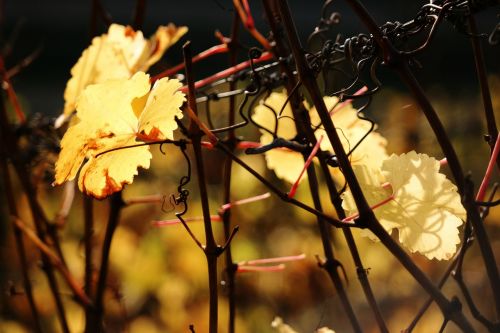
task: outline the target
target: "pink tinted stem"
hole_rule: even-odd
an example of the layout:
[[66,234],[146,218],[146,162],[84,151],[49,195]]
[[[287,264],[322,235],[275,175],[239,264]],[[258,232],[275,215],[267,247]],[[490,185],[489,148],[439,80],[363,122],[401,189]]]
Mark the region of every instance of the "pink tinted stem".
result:
[[242,149],[253,148],[257,148],[262,146],[261,143],[257,142],[247,141],[242,141],[237,144],[237,148]]
[[212,142],[202,141],[201,144],[202,147],[209,149],[214,149],[214,144],[210,143]]
[[[228,47],[225,43],[220,45],[216,45],[204,51],[193,57],[192,62],[195,63],[199,61],[207,58],[214,55],[228,52]],[[181,63],[160,73],[152,78],[152,82],[164,77],[169,77],[178,72],[184,68],[184,63]]]
[[[352,99],[348,99],[336,105],[332,111],[330,111],[330,116],[339,111],[352,102]],[[369,89],[365,86],[364,86],[354,93],[355,96],[358,96],[366,92]]]
[[272,272],[281,271],[285,269],[285,265],[283,264],[278,264],[280,265],[268,266],[252,266],[238,265],[237,271],[238,273],[255,272]]
[[[392,195],[382,201],[370,207],[373,210],[393,200],[394,200],[394,195]],[[342,222],[350,222],[360,216],[358,215],[360,214],[356,213],[342,220]]]
[[306,258],[306,254],[299,254],[301,255],[286,256],[280,257],[268,258],[258,259],[241,262],[240,264],[245,265],[253,266],[258,265],[268,264],[275,263],[281,263],[302,260]]
[[[168,220],[152,221],[153,226],[158,227],[169,226],[174,225],[181,224],[180,220],[178,219],[172,219]],[[198,216],[198,217],[185,218],[183,219],[187,222],[198,222],[203,221],[203,217],[202,216]],[[209,219],[213,222],[220,222],[221,220],[220,216],[218,215],[211,215]]]
[[321,136],[314,147],[305,163],[303,168],[300,173],[298,178],[294,184],[293,185],[288,195],[289,198],[293,198],[295,196],[296,192],[296,191],[305,171],[309,166],[311,164],[312,160],[317,153],[320,147],[321,141],[323,140],[323,136]]
[[263,194],[248,198],[239,200],[229,203],[222,205],[221,210],[223,212],[233,207],[233,206],[245,204],[263,200],[270,197],[270,193],[268,192]]
[[[238,64],[225,70],[219,72],[207,78],[200,80],[195,83],[195,89],[198,89],[204,86],[219,80],[227,77],[249,67],[252,61],[248,60]],[[269,52],[265,52],[258,58],[253,60],[254,64],[270,60],[274,56]],[[188,88],[184,85],[179,91],[186,93]]]
[[485,196],[487,187],[492,174],[495,167],[496,160],[497,160],[500,149],[500,134],[499,136],[498,134],[497,139],[486,170],[485,175],[483,179],[477,194],[476,197],[476,201],[483,201]]

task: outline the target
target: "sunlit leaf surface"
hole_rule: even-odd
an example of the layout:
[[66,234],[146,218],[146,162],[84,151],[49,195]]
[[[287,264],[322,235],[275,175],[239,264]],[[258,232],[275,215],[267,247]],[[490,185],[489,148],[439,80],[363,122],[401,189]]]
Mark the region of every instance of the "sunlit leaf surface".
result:
[[[445,175],[439,172],[440,164],[437,160],[424,154],[418,154],[414,151],[398,156],[394,154],[382,163],[381,173],[375,173],[365,166],[354,167],[355,172],[370,205],[374,205],[393,195],[393,199],[374,210],[376,217],[388,232],[398,229],[399,241],[412,252],[418,252],[430,259],[450,259],[456,251],[456,247],[460,242],[458,228],[466,217],[466,213],[455,185],[448,180]],[[356,213],[356,207],[351,194],[348,190],[343,196],[344,201],[343,206],[349,215]],[[382,186],[385,180],[391,186]]]
[[179,40],[187,31],[187,27],[177,27],[172,24],[159,27],[154,35],[149,39],[145,39],[141,31],[135,31],[130,27],[116,24],[112,24],[107,33],[94,38],[91,45],[84,51],[78,61],[71,70],[72,77],[68,82],[64,94],[65,104],[63,113],[67,116],[75,110],[77,98],[88,85],[116,79],[127,79],[139,71],[147,71],[151,65],[157,62],[168,48]]
[[124,184],[131,184],[139,166],[148,169],[151,157],[148,146],[129,147],[145,142],[173,138],[173,132],[177,127],[174,117],[182,118],[180,107],[184,100],[184,95],[176,90],[181,86],[179,81],[166,78],[157,81],[150,92],[149,76],[141,71],[130,79],[114,80],[90,86],[83,92],[77,104],[77,122],[68,129],[61,142],[61,151],[56,166],[55,184],[61,184],[66,181],[74,179],[85,159],[87,159],[80,173],[79,186],[82,191],[97,198],[103,198],[122,189]]

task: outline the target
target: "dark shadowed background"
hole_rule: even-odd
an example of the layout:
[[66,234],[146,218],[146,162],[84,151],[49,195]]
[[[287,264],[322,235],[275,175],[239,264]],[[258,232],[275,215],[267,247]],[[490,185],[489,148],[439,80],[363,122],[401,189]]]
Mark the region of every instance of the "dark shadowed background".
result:
[[[62,96],[65,84],[69,77],[69,71],[89,42],[89,34],[91,1],[71,1],[55,0],[49,1],[5,0],[3,16],[5,21],[3,35],[8,40],[18,26],[18,34],[14,46],[15,53],[9,58],[12,64],[41,46],[41,53],[37,60],[14,80],[18,93],[23,96],[31,112],[42,112],[53,115],[59,114],[63,105]],[[144,29],[145,36],[152,34],[158,25],[169,23],[189,26],[189,33],[182,40],[193,40],[193,51],[201,51],[217,43],[213,32],[218,29],[227,36],[230,32],[231,18],[231,0],[186,0],[184,1],[147,1]],[[470,45],[466,36],[453,33],[450,24],[443,24],[436,38],[428,52],[420,58],[425,66],[418,74],[426,88],[436,84],[436,78],[449,89],[460,88],[477,89]],[[363,1],[380,25],[388,21],[404,22],[413,18],[424,1]],[[304,41],[314,28],[318,20],[322,1],[304,1],[292,0],[290,2],[301,35]],[[118,1],[102,1],[114,21],[123,24],[131,24],[134,10],[135,2],[130,0]],[[366,31],[342,1],[338,1],[338,10],[342,15],[342,21],[337,30],[347,37]],[[486,55],[489,71],[498,72],[500,64],[498,47],[487,49]],[[482,32],[490,32],[497,22],[493,10],[487,15],[479,16],[478,23]],[[181,61],[180,48],[176,47],[169,51],[162,62],[156,66],[156,70]],[[261,1],[250,1],[258,27],[267,32],[266,24],[261,16]],[[218,69],[216,59],[197,67],[197,75],[203,76]],[[383,83],[390,84],[394,81],[391,77]],[[99,32],[104,33],[105,29],[101,24]]]

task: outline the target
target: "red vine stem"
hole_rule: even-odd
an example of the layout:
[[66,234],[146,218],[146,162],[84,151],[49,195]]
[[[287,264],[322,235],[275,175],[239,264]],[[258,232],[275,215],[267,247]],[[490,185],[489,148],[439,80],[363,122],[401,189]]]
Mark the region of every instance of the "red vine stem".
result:
[[[223,79],[240,71],[247,68],[251,66],[251,62],[252,61],[248,60],[227,69],[219,72],[207,78],[198,81],[194,84],[194,88],[197,89],[212,83],[219,80]],[[273,58],[272,54],[268,52],[264,52],[259,58],[252,60],[254,64],[255,64],[267,61]],[[188,88],[186,85],[179,90],[185,93],[187,92]]]
[[292,198],[295,196],[297,189],[305,171],[308,169],[313,159],[317,153],[320,147],[320,145],[323,139],[323,136],[321,136],[314,146],[309,156],[306,161],[305,160],[304,166],[295,182],[292,186],[288,194],[289,197]]
[[113,236],[119,222],[121,211],[124,205],[121,192],[118,192],[111,195],[109,199],[110,203],[110,209],[103,243],[102,247],[101,262],[99,269],[99,274],[97,284],[93,310],[90,317],[88,317],[85,329],[85,333],[105,333],[103,320],[105,312],[104,303],[104,295],[107,285],[107,277],[109,265],[109,258]]
[[[193,63],[199,62],[199,61],[210,57],[214,55],[228,52],[229,48],[226,44],[221,44],[212,47],[204,51],[193,57]],[[181,63],[160,73],[154,76],[151,80],[153,82],[161,78],[165,77],[169,77],[173,75],[183,69],[184,69],[185,63]]]
[[254,22],[253,16],[252,16],[248,0],[233,0],[233,4],[243,24],[248,31],[266,50],[270,50],[271,48],[269,41],[256,29]]
[[487,187],[493,172],[495,168],[496,162],[497,161],[500,149],[500,136],[497,136],[496,142],[493,150],[484,176],[476,197],[476,201],[483,201],[486,194]]

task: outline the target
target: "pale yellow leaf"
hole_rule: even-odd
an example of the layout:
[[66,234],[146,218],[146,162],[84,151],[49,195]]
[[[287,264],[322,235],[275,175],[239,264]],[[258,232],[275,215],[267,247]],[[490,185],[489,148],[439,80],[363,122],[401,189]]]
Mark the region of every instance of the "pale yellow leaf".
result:
[[[256,122],[273,133],[276,122],[278,120],[277,136],[289,140],[294,138],[297,134],[290,105],[288,103],[282,112],[282,116],[277,120],[277,116],[274,112],[278,113],[286,101],[286,94],[273,92],[267,99],[255,107],[255,112],[252,118]],[[283,179],[290,183],[294,183],[297,179],[304,165],[304,159],[300,153],[284,148],[271,149],[265,153],[265,158],[269,169],[274,170],[278,178]],[[260,129],[261,134],[260,143],[263,145],[270,144],[273,140],[273,136],[268,132]],[[304,179],[308,176],[304,174]]]
[[335,331],[327,327],[321,327],[323,328],[319,328],[316,332],[317,333],[335,333]]
[[[100,149],[94,150],[93,154],[81,169],[78,185],[81,191],[99,199],[105,198],[111,194],[122,190],[125,184],[131,184],[134,178],[138,173],[137,169],[140,167],[146,169],[150,167],[150,160],[152,156],[149,150],[149,146],[142,146],[130,148],[123,148],[143,143],[137,141],[133,135],[124,135],[121,139],[120,136],[108,138],[104,138],[100,141],[101,145]],[[95,157],[98,153],[103,153],[101,156]]]
[[172,138],[173,132],[177,127],[173,117],[182,117],[180,108],[184,100],[184,95],[176,90],[181,86],[177,80],[162,79],[150,90],[149,76],[141,71],[129,79],[113,80],[87,87],[82,93],[77,104],[77,120],[66,132],[61,142],[61,151],[56,166],[55,185],[74,179],[86,157],[88,160],[80,171],[79,186],[82,191],[97,198],[103,198],[122,189],[124,185],[132,183],[139,167],[149,168],[151,156],[148,146],[133,147],[146,142]]
[[157,62],[168,48],[187,32],[187,27],[177,27],[172,24],[165,26],[160,26],[155,34],[149,40],[145,39],[141,31],[134,31],[131,27],[113,24],[109,28],[108,33],[94,38],[91,45],[87,48],[71,70],[72,77],[68,82],[64,94],[65,104],[63,113],[67,118],[75,109],[77,99],[81,92],[90,84],[101,83],[111,80],[129,78],[138,71],[147,71],[150,66]]
[[[349,158],[352,165],[361,164],[368,165],[372,168],[376,169],[380,168],[383,160],[388,157],[386,150],[387,141],[379,133],[375,132],[376,127],[364,138],[363,138],[369,131],[371,127],[371,123],[357,117],[357,110],[353,108],[351,103],[347,103],[341,108],[332,113],[331,118],[346,154],[353,150]],[[323,135],[323,140],[321,143],[321,149],[327,151],[334,153],[333,149],[327,134],[323,127],[319,127],[314,134],[318,140]],[[338,97],[324,97],[325,104],[328,110],[334,110],[338,102]],[[319,116],[314,106],[310,111],[311,123],[316,126],[321,124]],[[339,183],[342,180],[338,179]]]
[[[387,156],[386,149],[387,141],[379,133],[372,131],[364,138],[371,128],[371,123],[358,118],[357,112],[349,102],[331,114],[331,118],[336,128],[344,149],[347,153],[353,149],[353,153],[349,157],[352,165],[362,164],[367,165],[374,169],[380,168],[382,162]],[[253,119],[260,125],[273,132],[276,121],[278,122],[277,136],[289,140],[294,138],[297,134],[293,118],[292,110],[289,103],[283,108],[288,96],[285,93],[274,92],[256,107]],[[304,165],[304,159],[300,153],[285,149],[273,149],[266,152],[265,156],[268,167],[274,171],[278,177],[292,183],[296,181]],[[334,152],[326,131],[322,128],[319,116],[315,108],[309,106],[305,102],[305,106],[308,110],[312,125],[315,130],[315,135],[318,140],[323,137],[320,147],[324,151]],[[338,97],[324,97],[326,108],[333,111],[338,103]],[[265,145],[271,143],[273,138],[271,134],[261,129],[261,144]],[[344,183],[343,176],[337,168],[333,168],[332,174],[338,183]],[[276,115],[283,107],[282,116],[277,119]],[[308,178],[305,173],[303,178]],[[359,142],[361,143],[354,149]]]
[[[461,202],[456,186],[449,181],[444,174],[439,173],[439,161],[424,154],[418,154],[414,151],[398,156],[394,154],[382,163],[382,175],[389,184],[394,199],[374,210],[375,215],[387,231],[397,228],[399,235],[399,241],[412,252],[418,252],[430,259],[450,259],[456,251],[456,247],[460,242],[458,228],[466,217],[466,212]],[[373,177],[367,181],[364,177],[360,175],[359,179],[370,206],[382,202],[384,195],[387,199],[388,189],[378,188]],[[350,215],[355,213],[355,207],[349,193],[345,193],[344,206]],[[360,174],[359,169],[355,169],[356,175]]]
[[177,90],[183,85],[178,81],[163,78],[155,82],[155,83],[147,99],[144,109],[139,117],[140,128],[138,128],[138,132],[149,140],[173,139],[173,130],[177,129],[177,124],[174,118],[182,119],[182,113],[179,108],[182,104],[184,100],[184,95]]
[[295,330],[285,323],[281,317],[275,317],[272,322],[271,325],[271,327],[275,329],[278,333],[298,333]]
[[164,52],[174,44],[184,35],[188,32],[188,28],[184,26],[178,27],[170,22],[167,26],[160,26],[157,30],[155,34],[149,39],[150,45],[150,53],[146,61],[141,69],[143,71],[147,71],[147,69],[158,61],[163,56]]

